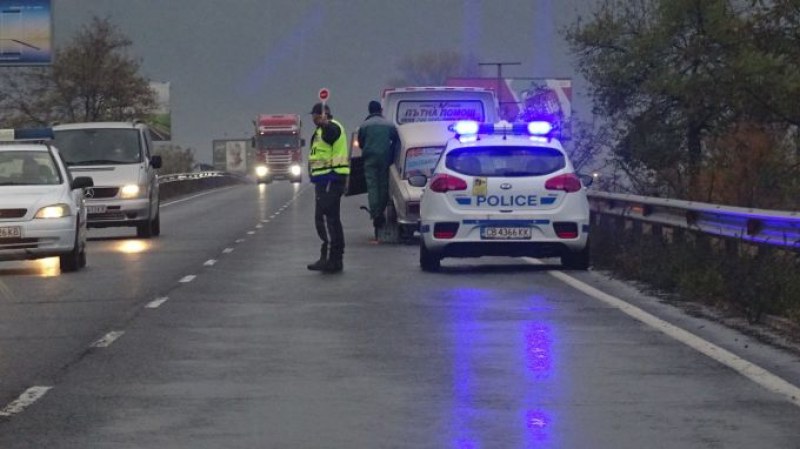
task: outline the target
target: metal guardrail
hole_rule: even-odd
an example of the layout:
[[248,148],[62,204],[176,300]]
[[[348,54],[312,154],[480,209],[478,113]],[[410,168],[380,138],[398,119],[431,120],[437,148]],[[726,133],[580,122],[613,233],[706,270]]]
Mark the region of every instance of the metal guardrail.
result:
[[723,237],[738,239],[753,243],[800,249],[800,212],[752,209],[697,202],[594,191],[589,191],[590,208],[594,214],[617,216],[636,221],[676,228],[680,228]]
[[161,175],[158,176],[159,184],[161,184],[179,181],[185,181],[226,176],[232,176],[231,174],[221,171],[207,171],[205,172],[198,172],[184,173]]

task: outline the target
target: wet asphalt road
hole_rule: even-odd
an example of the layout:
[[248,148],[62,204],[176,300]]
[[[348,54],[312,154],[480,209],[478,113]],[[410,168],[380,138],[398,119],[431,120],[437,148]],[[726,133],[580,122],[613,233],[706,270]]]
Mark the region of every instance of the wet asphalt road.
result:
[[[318,243],[312,224],[313,190],[277,182],[268,186],[240,186],[167,206],[162,211],[164,235],[142,250],[127,230],[92,231],[90,268],[65,277],[32,262],[0,266],[0,393],[7,404],[31,386],[51,387],[37,402],[0,420],[0,448],[602,448],[800,448],[800,407],[705,355],[573,288],[554,275],[560,267],[517,259],[445,260],[442,274],[421,273],[416,246],[371,244],[367,217],[358,208],[365,198],[346,199],[343,204],[347,243],[344,274],[328,275],[306,271],[305,265],[317,258]],[[691,331],[799,385],[799,357],[758,344],[733,331],[682,314],[596,272],[568,274]],[[109,331],[118,337],[102,348],[91,345]]]

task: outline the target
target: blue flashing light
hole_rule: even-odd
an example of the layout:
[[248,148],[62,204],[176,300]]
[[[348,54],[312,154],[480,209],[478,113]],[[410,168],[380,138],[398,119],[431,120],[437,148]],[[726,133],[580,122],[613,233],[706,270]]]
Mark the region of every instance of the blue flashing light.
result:
[[468,135],[474,135],[478,134],[480,127],[478,122],[472,121],[460,121],[455,123],[452,127],[452,131],[461,136]]
[[474,135],[462,135],[458,137],[459,142],[464,143],[474,142],[478,140],[478,139],[477,135],[472,134]]
[[55,137],[52,128],[26,128],[24,129],[0,129],[0,141],[12,142],[15,141],[38,141],[51,140]]
[[527,130],[531,135],[542,136],[548,135],[551,132],[553,128],[551,123],[544,121],[535,121],[528,123]]

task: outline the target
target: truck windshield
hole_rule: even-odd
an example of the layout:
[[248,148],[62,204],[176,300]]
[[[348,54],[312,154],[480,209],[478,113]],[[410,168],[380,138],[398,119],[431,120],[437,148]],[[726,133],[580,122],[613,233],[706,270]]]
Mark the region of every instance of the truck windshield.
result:
[[299,137],[295,134],[267,134],[258,136],[258,147],[264,149],[280,149],[299,148]]
[[77,130],[62,130],[54,131],[54,139],[55,145],[60,151],[67,164],[71,166],[80,165],[103,165],[139,163],[143,159],[140,150],[139,132],[135,129],[79,129]]

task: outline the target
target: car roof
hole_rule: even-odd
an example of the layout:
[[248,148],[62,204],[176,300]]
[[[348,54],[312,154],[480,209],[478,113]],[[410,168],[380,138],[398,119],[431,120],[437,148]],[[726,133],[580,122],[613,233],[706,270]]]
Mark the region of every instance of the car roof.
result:
[[50,147],[43,143],[10,143],[6,144],[0,144],[0,151],[8,152],[9,151],[18,151],[41,152],[48,152]]
[[465,142],[460,141],[454,137],[450,138],[446,147],[446,151],[458,148],[475,148],[489,146],[518,146],[539,147],[552,148],[564,152],[564,150],[559,140],[554,138],[540,138],[534,141],[530,136],[524,135],[508,135],[504,137],[502,134],[480,134],[478,140]]
[[130,122],[86,122],[82,123],[74,123],[57,125],[53,127],[53,131],[64,130],[98,129],[141,129],[146,127],[146,125],[142,123]]

